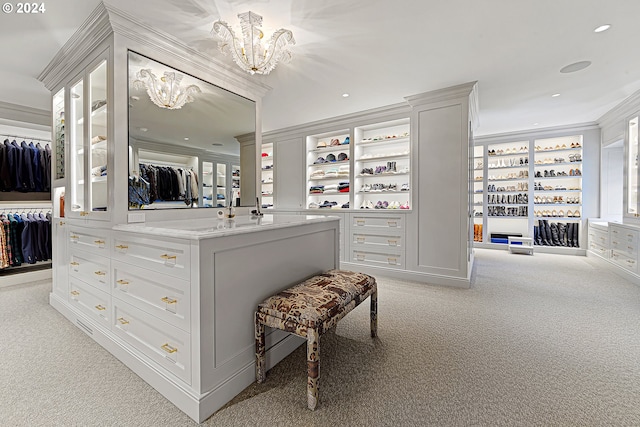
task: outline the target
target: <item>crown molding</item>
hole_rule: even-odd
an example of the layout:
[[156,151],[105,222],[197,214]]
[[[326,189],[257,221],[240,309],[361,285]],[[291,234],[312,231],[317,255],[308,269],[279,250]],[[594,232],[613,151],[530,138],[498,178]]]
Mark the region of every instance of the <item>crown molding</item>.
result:
[[61,85],[63,80],[80,63],[84,60],[103,42],[113,33],[108,14],[104,4],[101,2],[71,37],[63,46],[40,74],[37,79],[42,81],[47,89],[51,91],[56,89]]
[[3,119],[45,126],[50,129],[52,121],[51,112],[44,110],[1,101],[0,102],[0,115]]
[[627,118],[640,110],[640,90],[638,90],[601,116],[597,121],[603,128]]
[[245,88],[252,93],[262,97],[271,90],[269,86],[252,78],[239,70],[216,59],[208,56],[190,47],[182,41],[172,36],[152,27],[129,14],[105,2],[100,2],[96,8],[65,44],[38,77],[50,91],[57,89],[66,77],[102,43],[114,34],[174,57],[178,63],[187,63],[196,69],[208,75],[214,75],[220,82],[237,87]]
[[409,117],[411,110],[409,105],[405,103],[400,103],[391,105],[324,119],[281,129],[265,132],[262,134],[263,143],[268,143],[278,140],[325,133],[338,133],[342,130],[348,132],[350,128],[357,126],[364,126],[370,124],[378,123],[381,121],[389,121]]
[[474,138],[475,145],[484,145],[489,143],[510,142],[520,139],[538,138],[570,135],[572,133],[582,132],[590,130],[601,130],[597,122],[587,122],[585,123],[564,125],[544,128],[540,128],[488,135],[479,136]]
[[470,107],[475,114],[478,110],[478,99],[476,86],[478,81],[474,81],[454,86],[405,97],[405,99],[413,108],[421,105],[451,100],[471,96],[470,103]]

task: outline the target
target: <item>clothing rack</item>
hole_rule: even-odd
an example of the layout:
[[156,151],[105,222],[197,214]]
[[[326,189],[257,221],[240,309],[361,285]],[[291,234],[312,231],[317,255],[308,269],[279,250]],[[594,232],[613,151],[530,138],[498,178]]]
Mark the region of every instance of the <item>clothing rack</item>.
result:
[[48,143],[53,142],[49,139],[35,138],[27,136],[14,135],[4,134],[0,134],[0,138],[4,138],[8,139],[13,138],[26,140],[43,142]]

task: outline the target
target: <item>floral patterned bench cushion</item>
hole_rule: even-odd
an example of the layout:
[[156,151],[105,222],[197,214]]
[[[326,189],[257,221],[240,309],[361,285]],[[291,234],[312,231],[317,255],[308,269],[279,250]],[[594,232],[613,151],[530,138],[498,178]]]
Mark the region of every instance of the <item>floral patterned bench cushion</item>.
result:
[[365,274],[342,270],[331,270],[313,277],[293,287],[274,295],[258,305],[258,312],[267,314],[285,321],[291,321],[312,328],[316,328],[339,313],[353,301],[353,308],[369,296],[369,292],[376,284],[375,278]]

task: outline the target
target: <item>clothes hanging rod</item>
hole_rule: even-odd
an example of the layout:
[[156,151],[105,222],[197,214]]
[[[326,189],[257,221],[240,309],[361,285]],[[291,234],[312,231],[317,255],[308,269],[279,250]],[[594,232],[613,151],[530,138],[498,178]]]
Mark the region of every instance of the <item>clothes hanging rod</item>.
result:
[[45,142],[50,143],[53,142],[49,139],[35,138],[27,136],[14,135],[4,134],[0,134],[0,137],[13,138],[22,139],[27,140]]
[[185,168],[192,169],[193,169],[193,166],[191,166],[183,164],[177,164],[168,162],[158,161],[142,161],[142,160],[138,162],[141,164],[152,166],[158,165],[161,166],[168,166],[185,169]]

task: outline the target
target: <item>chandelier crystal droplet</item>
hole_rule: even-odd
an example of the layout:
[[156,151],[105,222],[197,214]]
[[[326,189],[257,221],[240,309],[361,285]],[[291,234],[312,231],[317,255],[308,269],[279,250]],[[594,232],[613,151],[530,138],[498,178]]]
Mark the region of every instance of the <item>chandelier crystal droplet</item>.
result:
[[296,44],[291,30],[279,29],[273,34],[267,44],[263,44],[264,33],[260,29],[263,17],[250,11],[236,15],[240,20],[242,39],[237,38],[231,27],[225,22],[221,20],[214,22],[212,32],[222,39],[218,44],[219,50],[226,55],[229,51],[234,61],[241,69],[252,74],[269,74],[280,61],[289,62],[292,56],[288,46]]
[[137,80],[133,81],[134,88],[139,89],[145,88],[152,102],[160,108],[173,109],[180,109],[187,103],[195,101],[193,95],[197,93],[201,93],[201,89],[195,85],[190,85],[185,87],[181,87],[181,82],[184,76],[182,74],[174,72],[164,72],[163,76],[159,78],[149,69],[142,69],[136,74]]

